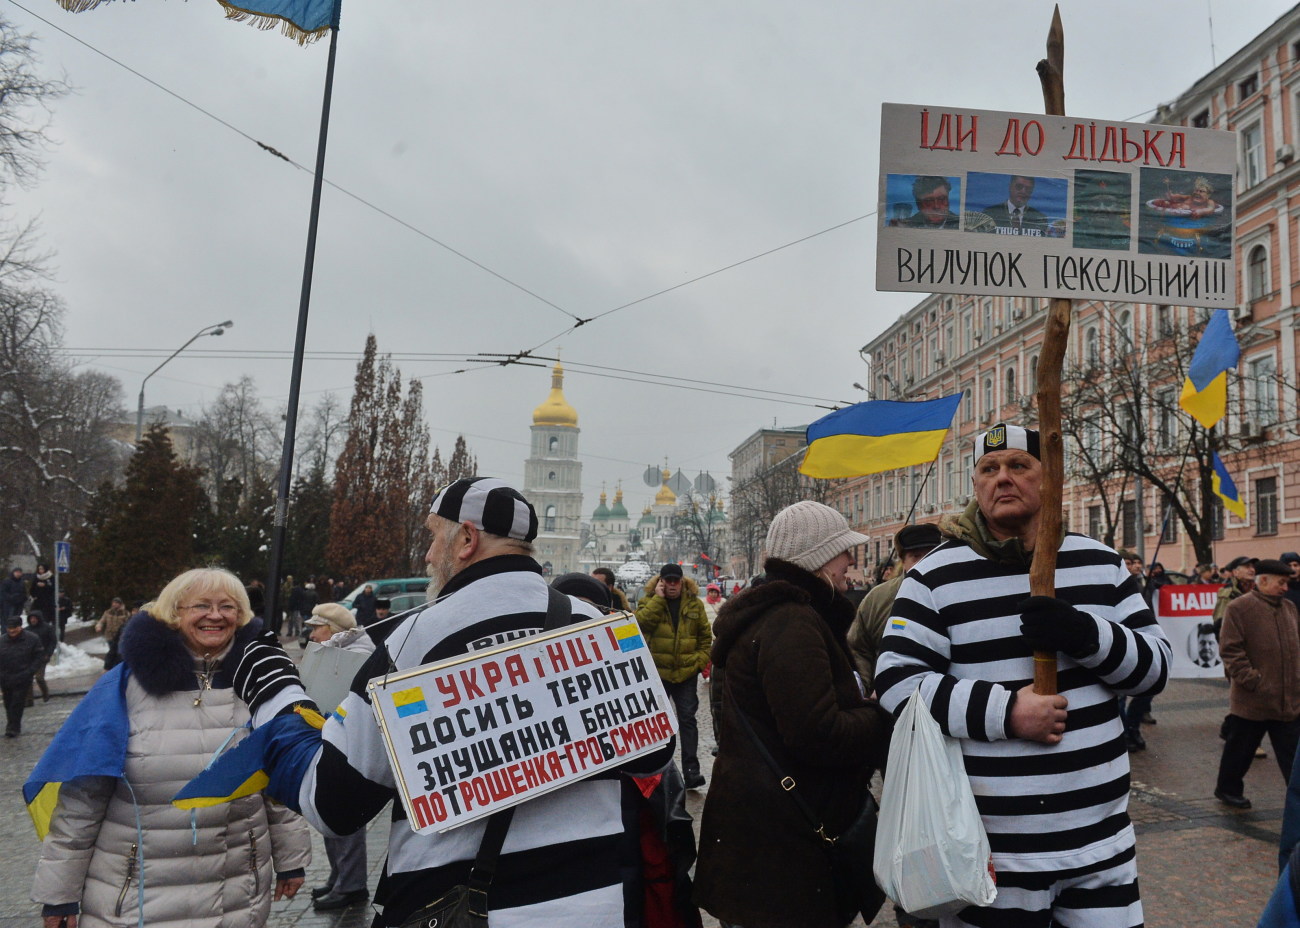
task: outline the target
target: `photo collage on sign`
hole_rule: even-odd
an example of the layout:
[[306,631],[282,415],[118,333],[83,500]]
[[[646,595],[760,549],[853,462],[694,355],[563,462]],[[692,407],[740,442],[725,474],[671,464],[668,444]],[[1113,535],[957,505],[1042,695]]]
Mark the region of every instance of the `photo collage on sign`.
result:
[[1174,257],[1227,259],[1231,254],[1233,175],[1144,167],[1135,173],[1077,168],[1067,176],[1041,176],[971,171],[963,176],[887,174],[884,227],[1068,239],[1072,247]]

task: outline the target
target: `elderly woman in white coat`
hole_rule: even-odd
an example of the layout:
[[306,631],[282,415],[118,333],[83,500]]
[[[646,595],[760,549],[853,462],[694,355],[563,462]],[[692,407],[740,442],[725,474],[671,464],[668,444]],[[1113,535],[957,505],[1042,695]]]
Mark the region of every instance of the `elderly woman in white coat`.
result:
[[[293,896],[301,885],[312,850],[306,821],[257,793],[220,805],[184,811],[171,805],[172,796],[217,754],[247,733],[248,712],[229,684],[243,646],[261,631],[261,620],[254,620],[243,584],[225,570],[203,569],[182,573],[125,625],[118,644],[123,663],[104,675],[65,725],[74,731],[81,712],[122,720],[117,776],[92,775],[70,778],[60,786],[35,876],[32,898],[42,904],[45,928],[78,928],[137,925],[153,928],[246,928],[265,924],[273,900]],[[49,750],[60,747],[58,735]],[[46,766],[44,757],[34,777]]]

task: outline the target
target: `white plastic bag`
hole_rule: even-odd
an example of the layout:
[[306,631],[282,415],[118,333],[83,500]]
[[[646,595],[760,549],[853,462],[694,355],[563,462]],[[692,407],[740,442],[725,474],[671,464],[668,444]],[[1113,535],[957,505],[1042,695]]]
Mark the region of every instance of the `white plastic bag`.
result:
[[965,771],[959,742],[943,735],[917,690],[906,703],[893,732],[881,801],[873,870],[881,889],[909,914],[930,919],[956,912],[969,905],[988,906],[996,897],[996,887],[990,871],[990,845]]

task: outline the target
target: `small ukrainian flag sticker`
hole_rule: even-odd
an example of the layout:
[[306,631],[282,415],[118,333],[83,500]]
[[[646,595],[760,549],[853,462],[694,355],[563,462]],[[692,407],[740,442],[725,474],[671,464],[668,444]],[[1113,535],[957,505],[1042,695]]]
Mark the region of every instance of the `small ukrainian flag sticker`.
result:
[[621,653],[645,647],[637,625],[630,623],[615,629],[615,635],[618,641]]
[[890,627],[896,630],[901,630],[905,628],[907,623],[905,619],[899,618],[891,618]]
[[406,718],[410,716],[427,712],[428,707],[422,690],[419,686],[393,693],[393,702],[399,718]]

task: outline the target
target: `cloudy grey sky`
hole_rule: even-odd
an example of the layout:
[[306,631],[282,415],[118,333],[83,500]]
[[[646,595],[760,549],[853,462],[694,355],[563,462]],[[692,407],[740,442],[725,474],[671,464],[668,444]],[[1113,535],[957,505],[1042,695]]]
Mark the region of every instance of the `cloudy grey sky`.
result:
[[[423,377],[433,439],[445,449],[464,432],[485,471],[521,482],[533,408],[547,396],[549,371],[525,366],[449,374],[475,353],[561,348],[569,369],[565,395],[579,411],[587,511],[621,479],[633,512],[654,494],[640,482],[646,463],[727,474],[729,451],[761,425],[801,425],[823,413],[813,403],[864,398],[850,385],[867,373],[856,351],[916,300],[874,291],[874,223],[854,220],[874,212],[882,101],[1035,112],[1043,108],[1034,66],[1042,53],[1052,5],[1040,2],[669,0],[654,2],[344,0],[326,175],[322,212],[307,351],[343,353],[306,362],[303,405],[333,389],[347,403],[356,357],[370,331],[395,355],[453,353],[461,360],[399,359],[404,375]],[[272,353],[271,358],[180,356],[149,382],[147,400],[195,413],[229,381],[248,373],[272,404],[286,398],[311,189],[310,174],[263,151],[244,134],[312,166],[328,44],[302,49],[279,35],[224,21],[215,1],[113,3],[73,16],[49,0],[4,0],[4,15],[38,37],[43,69],[78,88],[54,107],[49,167],[37,187],[8,194],[20,218],[38,218],[57,270],[54,286],[67,303],[66,345],[79,349],[175,349],[202,326],[233,318],[236,327],[193,348]],[[1279,0],[1191,3],[1174,0],[1062,0],[1067,46],[1067,110],[1074,116],[1140,121],[1212,68],[1210,14],[1220,63],[1291,6]],[[85,360],[120,377],[131,408],[142,378],[158,360],[102,356]],[[718,384],[713,393],[609,378],[585,364]],[[592,317],[838,225],[808,240],[612,313],[572,332],[573,317]],[[433,240],[469,256],[563,311],[481,270]],[[205,115],[126,69],[130,68],[213,115]]]

